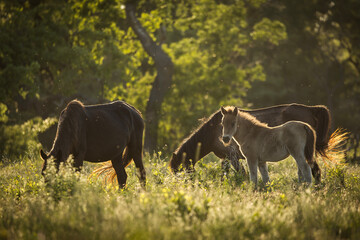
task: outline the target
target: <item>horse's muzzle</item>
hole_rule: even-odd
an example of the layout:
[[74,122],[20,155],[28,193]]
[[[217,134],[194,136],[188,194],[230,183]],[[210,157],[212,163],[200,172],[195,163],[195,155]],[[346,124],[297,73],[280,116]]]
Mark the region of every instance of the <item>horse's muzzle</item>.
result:
[[231,138],[228,136],[223,136],[222,140],[223,140],[224,143],[229,143]]

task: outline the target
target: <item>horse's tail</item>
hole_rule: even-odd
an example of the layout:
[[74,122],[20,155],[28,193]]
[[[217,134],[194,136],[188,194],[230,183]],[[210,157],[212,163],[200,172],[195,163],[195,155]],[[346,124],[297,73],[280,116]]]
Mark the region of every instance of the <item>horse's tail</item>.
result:
[[[94,176],[95,178],[99,178],[102,175],[104,175],[103,181],[105,185],[111,183],[113,184],[117,182],[117,175],[114,168],[113,167],[111,161],[107,161],[107,162],[100,163],[98,164],[99,166],[93,170],[89,177],[90,178]],[[128,147],[126,147],[123,153],[122,159],[124,168],[126,168],[131,162],[132,158],[129,156]]]
[[343,130],[343,129],[337,128],[331,135],[328,142],[328,146],[325,150],[325,154],[321,155],[325,163],[327,163],[325,160],[332,163],[336,164],[340,164],[341,160],[344,159],[345,154],[345,150],[344,146],[346,143],[347,138],[349,133]]
[[311,168],[312,174],[315,180],[315,184],[316,184],[320,183],[321,175],[321,170],[314,157],[316,146],[315,148],[316,142],[316,135],[315,131],[311,126],[306,124],[304,127],[306,131],[306,142],[304,151],[306,160],[308,164],[309,164]]
[[316,132],[317,137],[316,142],[316,153],[322,155],[320,156],[326,157],[326,149],[328,149],[329,140],[328,137],[328,133],[330,129],[331,123],[331,117],[330,112],[327,107],[323,106],[317,106],[313,108],[312,108],[314,115],[315,115],[317,120],[316,129],[314,129]]

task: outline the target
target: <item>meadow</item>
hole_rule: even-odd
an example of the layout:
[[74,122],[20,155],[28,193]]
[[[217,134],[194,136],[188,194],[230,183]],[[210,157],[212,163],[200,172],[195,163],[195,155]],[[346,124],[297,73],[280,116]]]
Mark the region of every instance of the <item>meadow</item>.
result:
[[[18,159],[3,159],[0,166],[0,239],[181,239],[360,239],[360,166],[352,165],[328,166],[321,164],[323,174],[322,183],[318,186],[305,187],[297,182],[297,170],[294,160],[290,158],[276,164],[269,164],[269,174],[272,182],[265,186],[260,183],[257,189],[252,186],[247,178],[232,171],[221,181],[222,174],[220,161],[214,156],[208,156],[196,165],[196,172],[190,175],[185,173],[175,176],[170,173],[168,166],[168,158],[159,154],[144,157],[147,174],[147,183],[146,190],[141,188],[133,162],[127,169],[128,177],[126,190],[119,190],[116,184],[104,184],[102,178],[91,177],[90,173],[97,165],[85,164],[83,171],[77,174],[70,166],[62,166],[59,174],[51,176],[46,183],[40,173],[42,162],[37,154],[29,153]],[[50,168],[49,175],[55,172],[54,168]]]

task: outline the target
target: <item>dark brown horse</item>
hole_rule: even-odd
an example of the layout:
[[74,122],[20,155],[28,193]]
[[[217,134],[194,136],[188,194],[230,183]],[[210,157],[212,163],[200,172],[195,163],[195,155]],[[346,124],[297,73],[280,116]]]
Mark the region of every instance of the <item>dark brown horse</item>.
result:
[[[197,161],[212,152],[218,157],[222,159],[229,158],[232,164],[238,172],[241,168],[238,160],[243,157],[236,142],[231,141],[228,146],[224,146],[221,140],[222,128],[221,123],[222,115],[220,110],[213,114],[196,129],[189,137],[184,140],[173,154],[170,161],[170,167],[174,173],[181,169],[180,166],[188,170],[193,168]],[[337,136],[333,134],[329,139],[330,121],[330,113],[327,107],[321,105],[313,106],[309,106],[293,103],[253,110],[240,110],[250,114],[255,117],[261,122],[265,123],[271,127],[280,125],[286,122],[294,120],[304,122],[310,125],[316,132],[316,152],[322,156],[327,157],[327,153],[335,148],[339,141],[334,141]]]
[[41,149],[40,153],[44,161],[42,172],[43,176],[47,166],[47,161],[50,157],[54,157],[55,165],[58,170],[60,162],[65,162],[71,153],[74,158],[74,167],[80,170],[84,161],[95,162],[102,162],[110,160],[115,170],[119,184],[121,188],[125,186],[127,178],[125,168],[133,159],[140,174],[139,178],[142,186],[145,186],[146,180],[146,175],[142,159],[142,140],[144,128],[144,123],[140,112],[132,106],[122,101],[117,101],[105,104],[84,106],[80,101],[72,100],[60,114],[56,136],[52,148],[47,155]]

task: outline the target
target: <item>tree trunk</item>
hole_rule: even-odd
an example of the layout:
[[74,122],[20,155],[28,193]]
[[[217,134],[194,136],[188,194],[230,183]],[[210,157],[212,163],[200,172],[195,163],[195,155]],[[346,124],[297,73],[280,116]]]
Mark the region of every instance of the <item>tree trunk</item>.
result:
[[135,15],[136,6],[129,1],[125,6],[127,20],[129,21],[131,27],[141,42],[144,49],[154,61],[157,71],[157,75],[152,85],[148,102],[147,102],[145,114],[145,125],[146,123],[145,137],[144,150],[151,152],[156,150],[157,145],[158,127],[161,111],[161,106],[165,96],[171,85],[173,70],[173,64],[171,59],[163,50],[160,45],[158,45],[154,42],[138,20]]

